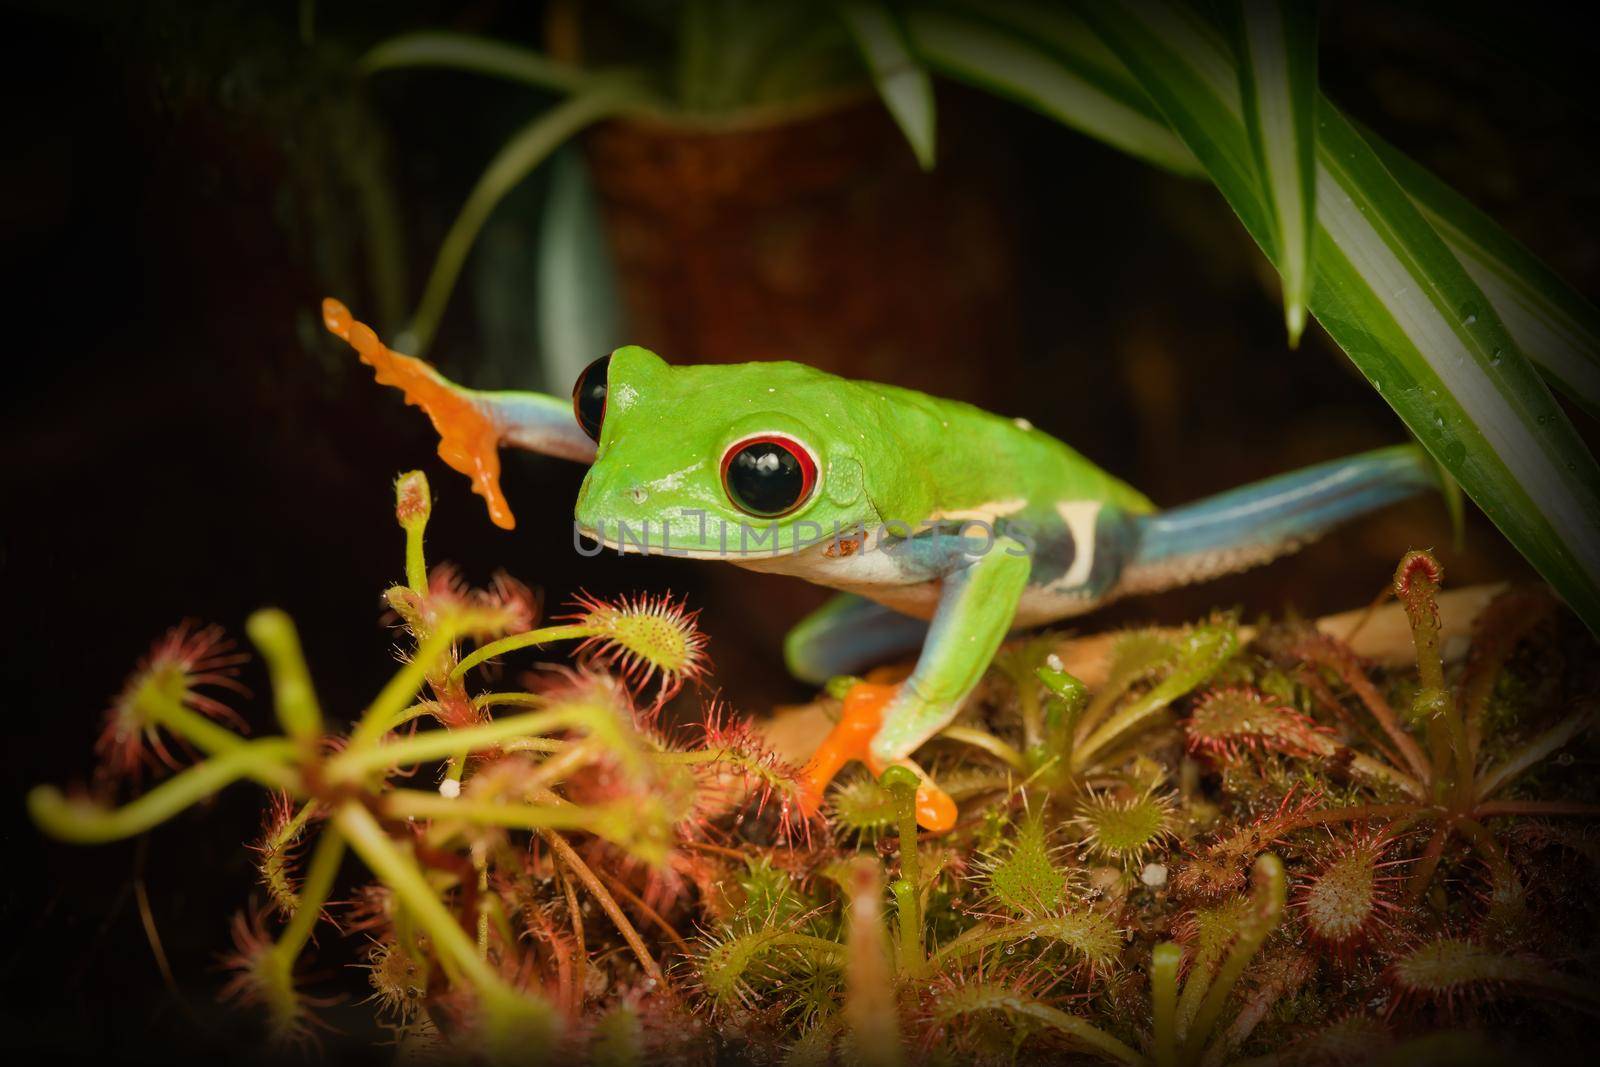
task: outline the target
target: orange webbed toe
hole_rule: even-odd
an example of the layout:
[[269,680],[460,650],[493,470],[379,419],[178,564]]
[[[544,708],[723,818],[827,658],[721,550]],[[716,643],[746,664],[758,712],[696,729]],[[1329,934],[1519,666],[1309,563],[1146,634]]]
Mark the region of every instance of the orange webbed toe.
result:
[[[826,787],[845,765],[853,761],[863,761],[875,776],[881,774],[886,765],[872,756],[871,741],[881,727],[885,710],[898,692],[899,685],[874,682],[858,682],[845,694],[840,718],[803,770],[805,789],[802,805],[807,815],[814,815],[820,808]],[[937,833],[946,832],[956,824],[957,810],[953,800],[910,760],[901,761],[916,773],[921,781],[916,798],[917,822],[923,829]]]
[[428,415],[439,437],[438,454],[448,465],[472,479],[474,491],[485,499],[492,522],[504,529],[514,529],[515,520],[499,484],[500,464],[498,454],[500,429],[468,393],[446,380],[424,361],[389,349],[369,326],[354,319],[343,303],[330,298],[323,300],[324,327],[354,347],[361,361],[374,369],[377,382],[401,389],[407,403],[420,407]]

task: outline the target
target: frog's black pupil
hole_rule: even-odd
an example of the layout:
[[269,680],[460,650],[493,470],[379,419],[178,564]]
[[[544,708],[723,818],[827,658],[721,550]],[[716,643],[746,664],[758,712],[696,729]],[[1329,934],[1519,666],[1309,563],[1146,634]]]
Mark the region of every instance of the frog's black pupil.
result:
[[575,417],[581,428],[590,438],[598,443],[606,406],[608,369],[611,356],[607,355],[594,361],[580,374],[574,387],[573,400]]
[[773,441],[756,441],[738,450],[729,460],[726,471],[727,488],[735,503],[744,510],[753,514],[769,516],[782,514],[797,505],[805,488],[805,475],[800,460],[792,451]]

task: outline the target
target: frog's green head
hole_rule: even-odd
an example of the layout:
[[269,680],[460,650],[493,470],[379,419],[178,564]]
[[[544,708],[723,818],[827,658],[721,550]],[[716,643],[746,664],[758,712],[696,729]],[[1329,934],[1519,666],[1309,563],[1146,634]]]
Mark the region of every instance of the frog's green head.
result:
[[643,347],[623,347],[586,368],[574,391],[578,419],[599,446],[577,500],[576,519],[580,531],[617,549],[716,557],[783,555],[883,521],[879,508],[895,485],[917,480],[901,450],[891,447],[881,415],[885,399],[875,390],[799,364],[782,362],[672,367]]

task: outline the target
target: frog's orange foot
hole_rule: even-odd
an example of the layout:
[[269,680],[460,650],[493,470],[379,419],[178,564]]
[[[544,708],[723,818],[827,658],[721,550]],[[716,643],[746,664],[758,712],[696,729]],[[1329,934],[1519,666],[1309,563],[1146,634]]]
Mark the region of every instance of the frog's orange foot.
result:
[[[885,709],[898,692],[898,685],[859,681],[846,693],[840,718],[803,770],[802,810],[810,817],[820,810],[825,788],[845,765],[853,761],[863,761],[874,775],[880,775],[887,766],[872,756],[871,742],[881,726]],[[957,810],[953,801],[915,762],[899,761],[915,772],[921,781],[915,798],[918,825],[931,832],[942,833],[951,829],[956,822]]]
[[448,465],[472,479],[474,491],[485,499],[493,523],[505,529],[513,529],[516,522],[500,488],[498,446],[501,429],[466,390],[454,385],[423,361],[388,349],[369,326],[354,319],[343,303],[328,297],[322,305],[325,328],[350,344],[363,362],[374,368],[377,382],[401,389],[407,403],[420,407],[428,415],[440,437],[438,453]]

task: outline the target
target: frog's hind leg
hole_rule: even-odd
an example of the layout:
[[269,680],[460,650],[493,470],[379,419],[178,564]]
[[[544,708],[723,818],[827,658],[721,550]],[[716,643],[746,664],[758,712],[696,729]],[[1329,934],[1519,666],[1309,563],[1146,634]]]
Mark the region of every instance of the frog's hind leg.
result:
[[786,637],[784,649],[786,663],[791,674],[801,680],[820,686],[834,676],[860,673],[864,668],[921,648],[930,623],[903,615],[866,598],[851,594],[838,594],[794,627]]
[[499,485],[500,466],[497,448],[503,443],[563,458],[587,462],[593,459],[594,446],[577,425],[567,401],[528,392],[479,392],[455,385],[422,360],[390,350],[370,327],[354,319],[342,302],[326,298],[322,308],[326,329],[350,343],[362,361],[374,369],[377,382],[402,389],[406,402],[424,409],[439,435],[438,454],[448,465],[472,479],[474,491],[485,498],[492,521],[506,530],[514,527],[514,518]]
[[1438,468],[1418,446],[1401,444],[1315,465],[1172,509],[1135,517],[1135,546],[1112,594],[1117,596],[1153,592],[1247,569],[1299,549],[1341,523],[1414,495],[1439,488]]

